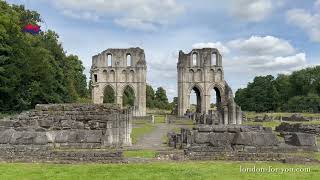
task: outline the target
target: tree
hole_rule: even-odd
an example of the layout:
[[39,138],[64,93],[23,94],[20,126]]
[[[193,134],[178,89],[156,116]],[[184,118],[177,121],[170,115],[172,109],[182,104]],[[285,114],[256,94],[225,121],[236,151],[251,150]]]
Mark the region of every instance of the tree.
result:
[[248,84],[247,88],[239,89],[237,90],[235,100],[242,108],[243,110],[252,111],[290,111],[294,112],[305,111],[319,112],[319,104],[318,104],[320,93],[320,66],[315,66],[315,67],[303,69],[298,71],[296,71],[289,75],[285,75],[281,74],[275,79],[271,75],[265,76],[261,76],[255,77],[253,82]]
[[155,106],[160,109],[168,109],[171,108],[167,105],[169,105],[168,100],[166,93],[166,91],[161,87],[159,87],[156,92],[155,95]]
[[291,98],[290,99],[287,104],[288,105],[284,106],[284,109],[289,112],[306,112],[319,113],[320,111],[320,98],[317,94],[313,94],[311,93],[306,96],[295,96]]
[[134,106],[135,97],[133,89],[129,86],[127,86],[124,91],[123,94],[123,102],[122,102],[124,107],[131,106],[131,107]]
[[274,77],[270,75],[266,76],[261,76],[255,77],[253,83],[249,83],[247,88],[238,90],[238,92],[236,92],[236,102],[245,110],[251,110],[260,112],[267,111],[272,111],[276,110],[278,102],[279,96],[278,92],[273,83]]
[[155,94],[153,89],[152,86],[151,86],[147,84],[146,87],[146,106],[149,108],[153,108],[155,107],[154,102]]
[[42,21],[39,13],[25,9],[24,6],[10,5],[3,1],[0,1],[0,93],[0,111],[21,111],[27,109],[33,108],[35,104],[42,103],[52,103],[75,102],[80,98],[88,96],[88,93],[85,75],[83,73],[84,68],[81,62],[77,56],[71,55],[67,56],[62,46],[58,41],[59,36],[53,31],[49,30],[36,35],[32,35],[28,33],[24,33],[22,30],[26,24],[36,24]]
[[103,104],[104,103],[115,103],[115,93],[112,87],[110,86],[106,86],[104,90]]

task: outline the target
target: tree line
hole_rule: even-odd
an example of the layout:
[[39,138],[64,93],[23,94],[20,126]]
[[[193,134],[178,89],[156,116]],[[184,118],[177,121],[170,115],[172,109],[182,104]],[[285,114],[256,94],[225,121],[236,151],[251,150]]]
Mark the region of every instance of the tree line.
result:
[[263,76],[258,76],[254,78],[253,82],[248,83],[247,87],[242,89],[237,89],[235,96],[235,100],[239,106],[240,105],[243,110],[250,111],[264,112],[269,111],[303,112],[320,112],[320,66],[313,67],[307,68],[301,70],[295,71],[291,74],[287,75],[283,74],[279,74],[276,78],[271,75]]
[[[170,103],[169,102],[167,97],[166,90],[162,87],[158,87],[156,91],[155,92],[152,86],[147,84],[146,87],[146,107],[152,109],[156,108],[159,109],[165,109],[169,110],[174,108],[174,102]],[[131,87],[127,86],[124,91],[123,93],[122,100],[122,104],[124,107],[129,106],[134,106],[135,95],[134,92]],[[115,103],[115,93],[113,89],[109,86],[107,86],[104,90],[104,94],[103,103]]]
[[58,41],[59,35],[51,30],[34,35],[21,30],[28,24],[37,25],[42,21],[39,14],[35,11],[31,11],[24,8],[24,6],[10,5],[3,1],[0,1],[0,86],[0,111],[4,112],[17,111],[33,108],[35,104],[42,103],[69,103],[88,96],[86,77],[83,72],[84,68],[79,58],[74,55],[67,55],[62,46]]

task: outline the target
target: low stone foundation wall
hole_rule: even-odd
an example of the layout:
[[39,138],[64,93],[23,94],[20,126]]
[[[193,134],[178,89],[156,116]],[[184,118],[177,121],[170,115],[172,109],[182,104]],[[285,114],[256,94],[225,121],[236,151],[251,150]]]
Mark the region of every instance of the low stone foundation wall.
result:
[[190,118],[187,116],[182,116],[178,117],[175,115],[166,115],[166,123],[170,124],[173,123],[179,122],[188,121],[192,120],[190,116]]
[[299,132],[303,133],[314,134],[318,136],[320,136],[320,125],[312,124],[308,125],[299,123],[292,124],[286,123],[282,123],[274,129],[279,132]]
[[239,157],[233,154],[244,153],[262,154],[265,153],[288,153],[304,151],[305,152],[311,152],[318,151],[316,136],[311,134],[291,132],[292,133],[282,134],[282,136],[278,136],[274,134],[271,128],[259,126],[248,126],[238,125],[220,126],[198,125],[191,130],[182,128],[180,134],[172,133],[168,133],[168,142],[169,146],[177,148],[184,149],[187,155],[202,156],[214,156],[220,153],[228,153],[232,155],[232,157]]
[[35,145],[31,146],[23,145],[14,145],[16,146],[9,145],[5,145],[1,144],[0,147],[0,161],[9,162],[44,162],[67,163],[90,162],[113,163],[121,163],[125,162],[122,156],[122,151],[114,151],[92,150],[55,150],[49,146],[43,146]]
[[128,110],[121,109],[117,106],[110,105],[82,104],[48,104],[44,105],[37,105],[34,110],[22,113],[16,116],[0,120],[0,144],[17,145],[30,145],[28,146],[38,145],[49,146],[57,148],[63,147],[66,148],[103,148],[108,147],[131,146],[131,141],[130,134],[132,129],[131,125],[132,113]]

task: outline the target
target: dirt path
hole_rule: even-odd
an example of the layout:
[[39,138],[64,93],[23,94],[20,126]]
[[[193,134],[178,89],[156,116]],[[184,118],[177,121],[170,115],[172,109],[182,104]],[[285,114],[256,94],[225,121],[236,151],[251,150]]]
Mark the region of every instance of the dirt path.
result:
[[179,125],[160,123],[162,124],[155,124],[155,129],[150,133],[144,135],[143,137],[139,138],[137,143],[132,146],[132,149],[140,149],[159,150],[166,150],[170,149],[167,145],[163,143],[163,137],[167,135],[168,132],[176,128],[185,127],[187,126],[183,125]]

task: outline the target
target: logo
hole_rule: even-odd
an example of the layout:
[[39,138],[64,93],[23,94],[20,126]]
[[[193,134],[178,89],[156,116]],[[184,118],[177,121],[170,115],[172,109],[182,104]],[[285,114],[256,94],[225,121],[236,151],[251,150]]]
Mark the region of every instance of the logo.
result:
[[27,24],[23,29],[23,32],[25,32],[35,35],[35,34],[39,34],[39,33],[41,30],[39,25],[35,24],[36,25],[31,24]]

